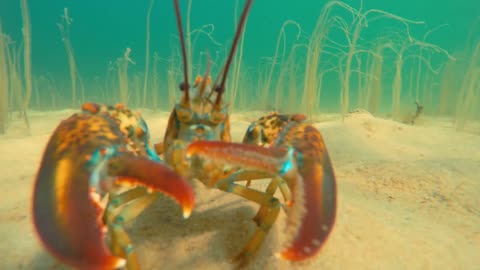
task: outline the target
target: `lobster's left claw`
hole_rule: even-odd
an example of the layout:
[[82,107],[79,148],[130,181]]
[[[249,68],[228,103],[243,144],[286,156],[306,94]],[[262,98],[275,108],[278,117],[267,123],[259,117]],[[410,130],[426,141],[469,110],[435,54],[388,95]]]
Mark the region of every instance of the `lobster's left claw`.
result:
[[288,140],[297,152],[298,171],[303,180],[303,198],[305,205],[306,211],[297,233],[288,248],[280,253],[280,257],[288,260],[297,261],[308,259],[318,253],[323,244],[328,237],[334,225],[336,213],[336,181],[331,161],[321,135],[319,131],[312,126],[303,124],[304,125],[291,125],[285,132],[283,139]]
[[198,157],[221,164],[232,164],[240,167],[247,171],[253,171],[266,173],[271,176],[279,176],[286,181],[293,195],[293,202],[287,201],[287,207],[288,224],[295,227],[288,248],[280,253],[280,257],[288,260],[297,261],[303,260],[311,257],[318,253],[322,245],[326,240],[334,224],[336,212],[336,183],[332,165],[321,135],[317,129],[306,123],[291,122],[284,128],[276,142],[274,147],[266,148],[255,145],[249,145],[232,143],[199,141],[191,144],[187,150],[187,156]]

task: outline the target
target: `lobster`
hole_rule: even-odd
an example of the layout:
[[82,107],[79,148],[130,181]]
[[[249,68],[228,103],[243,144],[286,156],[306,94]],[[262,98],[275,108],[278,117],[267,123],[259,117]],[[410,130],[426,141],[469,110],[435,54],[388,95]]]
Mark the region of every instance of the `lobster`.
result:
[[[173,0],[183,59],[183,81],[178,88],[184,93],[170,114],[163,141],[151,146],[147,125],[140,116],[121,106],[112,107],[91,103],[84,104],[83,111],[62,122],[53,134],[41,163],[34,190],[34,223],[41,240],[48,251],[67,264],[84,269],[109,269],[125,266],[130,270],[140,268],[133,247],[122,225],[137,216],[163,193],[172,197],[182,206],[184,217],[190,216],[194,203],[194,194],[188,182],[196,179],[208,187],[237,195],[260,205],[259,210],[253,218],[257,228],[250,240],[233,260],[240,267],[245,266],[254,257],[282,209],[286,212],[289,243],[279,256],[289,261],[301,261],[312,257],[318,253],[332,231],[336,214],[336,182],[332,163],[320,132],[300,114],[287,115],[274,113],[261,118],[250,125],[241,144],[231,141],[229,113],[223,99],[226,80],[237,44],[253,0],[246,0],[226,62],[219,77],[212,85],[209,64],[203,77],[198,75],[192,87],[188,84],[186,49],[178,0]],[[271,179],[264,192],[250,187],[250,183],[260,179]],[[284,203],[274,196],[278,189],[282,195]]]
[[[242,143],[231,142],[229,113],[223,99],[226,80],[236,47],[253,0],[246,0],[227,59],[221,73],[213,83],[209,75],[210,69],[209,63],[203,77],[198,75],[192,88],[188,82],[186,51],[178,0],[174,2],[183,60],[183,81],[179,86],[182,96],[170,114],[163,142],[155,145],[158,154],[163,156],[164,161],[178,173],[189,179],[197,179],[208,187],[235,194],[260,205],[259,211],[253,219],[257,226],[255,233],[243,249],[234,259],[238,266],[245,266],[256,253],[276,219],[282,207],[281,201],[274,196],[276,189],[280,190],[286,205],[285,210],[287,214],[287,230],[292,234],[289,246],[279,254],[282,258],[295,261],[304,260],[317,254],[333,228],[336,212],[336,182],[332,164],[321,134],[316,128],[306,122],[306,117],[301,114],[288,115],[275,113],[261,118],[251,124]],[[265,192],[250,187],[251,181],[272,178]],[[246,186],[238,183],[242,181],[248,181]]]
[[[176,200],[182,207],[184,218],[188,217],[194,206],[194,193],[189,183],[168,167],[164,165],[156,154],[150,141],[150,134],[143,118],[122,105],[110,106],[93,103],[85,103],[82,107],[82,111],[74,114],[60,123],[51,136],[44,153],[34,185],[33,198],[33,220],[36,231],[43,245],[50,253],[63,262],[80,269],[115,269],[126,266],[129,270],[138,268],[133,247],[123,227],[124,223],[138,215],[141,207],[159,196],[159,192],[166,194]],[[120,208],[124,201],[140,193],[143,197]]]

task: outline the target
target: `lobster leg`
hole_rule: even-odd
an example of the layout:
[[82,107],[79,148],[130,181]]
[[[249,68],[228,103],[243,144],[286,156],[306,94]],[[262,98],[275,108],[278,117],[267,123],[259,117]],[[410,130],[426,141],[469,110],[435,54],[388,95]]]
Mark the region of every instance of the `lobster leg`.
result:
[[[126,263],[127,269],[132,270],[140,269],[137,258],[129,237],[124,229],[124,225],[142,213],[144,209],[148,207],[152,203],[159,197],[159,193],[152,193],[134,200],[122,208],[118,213],[114,207],[108,207],[104,215],[108,225],[108,230],[110,238],[110,249],[114,255],[121,257],[126,259]],[[131,193],[138,196],[142,193],[137,191],[142,189],[133,189]],[[127,199],[127,196],[122,197]],[[128,193],[126,192],[121,194]]]
[[163,143],[157,143],[154,145],[155,151],[157,154],[158,155],[160,156],[161,155],[165,152],[164,145]]
[[[234,182],[245,181],[245,179],[249,179],[248,181],[262,180],[273,177],[269,173],[254,171],[242,171],[244,170],[236,172],[223,180],[214,181],[217,183],[213,186],[218,186],[225,182],[229,183]],[[271,180],[266,190],[267,193],[273,196],[273,195],[279,187],[286,204],[289,205],[292,203],[292,197],[290,189],[286,182],[280,177],[276,177]],[[246,187],[250,187],[247,184]]]
[[[124,258],[126,262],[127,269],[131,270],[135,270],[139,269],[137,257],[130,239],[124,228],[124,225],[139,215],[150,205],[159,198],[160,192],[152,192],[153,190],[146,180],[157,177],[161,174],[164,178],[169,176],[178,177],[173,171],[164,167],[158,163],[147,159],[138,157],[119,156],[111,159],[108,170],[110,176],[117,176],[117,181],[121,181],[127,183],[135,183],[141,181],[146,186],[139,186],[118,195],[113,195],[110,202],[107,206],[104,216],[104,220],[107,225],[110,238],[110,249],[114,255]],[[179,202],[185,202],[183,209],[184,217],[189,217],[193,205],[188,196],[193,195],[193,193],[180,196],[176,189],[181,188],[177,183],[177,186],[166,185],[164,190],[165,194],[170,195]]]
[[[139,269],[138,261],[135,255],[132,251],[130,239],[123,228],[121,222],[125,223],[137,216],[142,211],[137,211],[137,214],[126,214],[131,212],[128,208],[132,207],[131,205],[135,206],[137,209],[141,209],[138,201],[143,199],[135,200],[148,195],[148,191],[143,187],[139,186],[117,195],[114,191],[109,193],[109,198],[103,218],[103,223],[108,224],[109,248],[114,255],[119,257],[126,258],[126,263],[127,269]],[[133,201],[133,204],[124,207],[118,215],[118,213],[121,206]]]
[[[111,212],[123,205],[148,194],[150,194],[149,193],[146,188],[142,187],[143,186],[139,186],[134,188],[133,188],[122,193],[116,194],[114,192],[110,192],[109,195],[110,198],[107,205],[107,211],[105,212]],[[106,223],[106,219],[104,219],[105,224]]]
[[[278,177],[273,177],[265,191],[265,193],[273,196],[278,188],[282,194],[284,201],[287,206],[292,206],[292,195],[290,189],[286,183],[282,178]],[[244,179],[250,179],[249,182],[257,180],[261,180],[269,177],[269,175],[264,173],[258,172],[246,171],[248,172],[240,172],[236,173],[234,179],[231,179],[234,177],[230,177],[224,180],[220,180],[216,185],[217,186],[224,181],[233,181],[235,182],[240,181],[244,181]],[[268,206],[262,205],[261,206],[253,220],[258,225],[261,218],[265,215],[268,210]],[[249,185],[245,186],[249,188]]]
[[253,201],[261,205],[262,212],[259,211],[258,217],[256,222],[257,228],[250,240],[240,253],[233,260],[241,267],[245,266],[248,261],[258,250],[278,216],[280,208],[280,202],[271,194],[259,191],[241,185],[230,183],[232,184],[222,184],[217,187],[221,190],[241,196],[251,201]]
[[[281,206],[281,202],[273,195],[280,185],[284,186],[288,192],[284,192],[284,197],[287,204],[291,201],[291,196],[288,187],[283,179],[279,177],[274,177],[265,192],[256,190],[250,187],[235,183],[246,179],[255,180],[270,178],[277,173],[276,165],[269,166],[271,170],[257,171],[252,170],[240,160],[230,162],[229,158],[240,157],[240,152],[234,155],[229,155],[228,158],[220,160],[227,160],[227,165],[241,165],[248,168],[245,170],[239,170],[227,175],[214,171],[205,170],[205,168],[218,168],[222,162],[218,160],[202,160],[200,156],[193,154],[190,159],[193,175],[198,177],[201,172],[209,171],[209,174],[201,174],[200,179],[204,178],[209,180],[204,183],[208,186],[217,188],[223,191],[235,194],[257,203],[261,206],[254,219],[257,227],[253,235],[250,240],[239,254],[234,259],[238,266],[242,267],[246,265],[251,258],[255,255],[278,216]],[[260,148],[266,153],[272,153],[267,149],[255,146],[249,146],[240,144],[220,143],[232,146],[238,146],[256,149]],[[216,146],[210,149],[210,142],[208,142],[208,154],[215,154]],[[287,151],[279,150],[278,153],[279,157],[284,155]],[[263,155],[264,159],[272,158]],[[187,148],[187,158],[189,154],[189,150]],[[257,152],[250,152],[247,154],[254,154]],[[192,148],[197,145],[191,144]],[[218,166],[211,166],[214,164]],[[225,171],[221,169],[220,172]]]
[[[285,181],[282,180],[284,179],[278,178],[273,178],[270,182],[268,186],[265,191],[265,193],[274,196],[274,195],[276,191],[279,186],[285,202],[286,202],[287,206],[290,205],[291,199],[291,195],[290,191],[287,186],[286,190],[282,190],[281,186],[286,186]],[[253,221],[257,223],[258,226],[261,221],[262,217],[266,215],[268,208],[262,205],[253,219]]]

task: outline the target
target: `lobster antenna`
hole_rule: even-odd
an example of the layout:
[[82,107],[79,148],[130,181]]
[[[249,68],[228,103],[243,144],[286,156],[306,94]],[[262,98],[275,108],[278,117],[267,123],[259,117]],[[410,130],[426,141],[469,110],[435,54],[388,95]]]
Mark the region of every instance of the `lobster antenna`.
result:
[[184,91],[184,102],[187,103],[189,102],[189,92],[188,73],[187,64],[186,49],[183,30],[181,17],[180,13],[179,0],[174,0],[174,4],[175,8],[177,25],[179,33],[181,46],[182,51],[183,65],[184,82],[179,85],[180,90]]
[[223,75],[221,82],[219,86],[214,88],[218,93],[216,98],[215,105],[219,107],[221,99],[223,92],[224,94],[224,90],[226,79],[237,45],[247,17],[250,8],[253,1],[254,0],[247,0],[247,1],[243,10],[241,17],[235,36],[227,61],[224,67],[222,77]]
[[213,86],[207,98],[207,99],[211,99],[210,98],[215,91],[216,93],[216,89],[218,89],[217,84],[218,86],[218,81],[221,76],[222,75],[225,68],[224,66],[223,66],[220,71],[218,75],[212,85]]

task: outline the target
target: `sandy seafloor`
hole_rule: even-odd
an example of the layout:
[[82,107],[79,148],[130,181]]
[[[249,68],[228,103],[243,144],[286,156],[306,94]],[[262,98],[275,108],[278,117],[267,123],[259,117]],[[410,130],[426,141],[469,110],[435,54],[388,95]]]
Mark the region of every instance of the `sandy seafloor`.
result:
[[[324,121],[314,125],[322,132],[334,164],[338,188],[338,205],[337,220],[330,238],[316,258],[305,262],[291,263],[276,258],[275,253],[281,250],[285,217],[282,213],[256,258],[248,265],[250,269],[480,269],[480,135],[476,132],[455,132],[451,120],[425,117],[419,126],[410,126],[364,114],[353,114],[342,123],[338,115],[324,115]],[[196,182],[197,204],[191,217],[183,221],[178,205],[165,197],[150,207],[128,227],[144,269],[233,269],[229,259],[240,251],[253,231],[255,225],[251,220],[257,209],[256,205],[237,196],[206,188]],[[70,115],[73,111],[46,112],[31,112],[31,135],[27,135],[23,124],[19,119],[12,122],[7,134],[0,136],[0,269],[69,269],[57,262],[42,249],[33,231],[31,220],[31,197],[34,178],[48,138],[60,120]],[[142,110],[155,142],[160,141],[163,136],[168,114]],[[261,113],[253,113],[232,116],[232,134],[235,141],[240,141],[250,121],[256,119]],[[255,186],[263,189],[267,184],[258,181]]]

